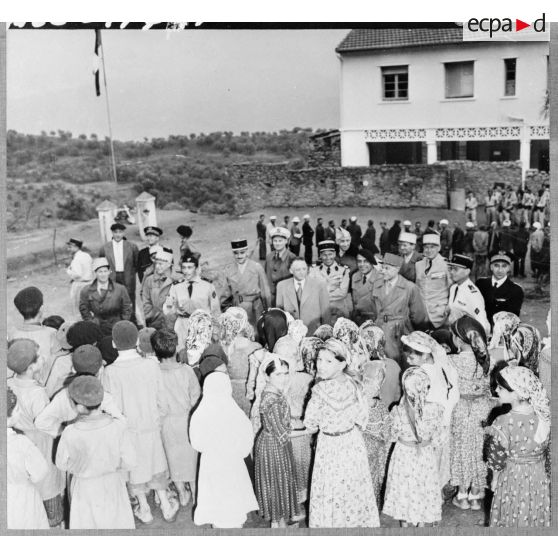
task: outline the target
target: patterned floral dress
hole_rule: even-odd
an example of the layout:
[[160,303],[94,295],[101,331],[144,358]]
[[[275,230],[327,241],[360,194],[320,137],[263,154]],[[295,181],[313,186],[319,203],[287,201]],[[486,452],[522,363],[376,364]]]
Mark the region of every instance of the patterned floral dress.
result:
[[483,459],[484,433],[483,421],[486,421],[492,407],[490,389],[490,376],[484,374],[477,362],[474,353],[466,351],[449,357],[459,375],[459,388],[460,398],[453,411],[451,425],[450,448],[450,457],[451,485],[456,486],[468,487],[472,485],[481,489],[486,488],[487,467]]
[[300,514],[297,495],[295,464],[290,437],[291,425],[289,404],[284,396],[269,385],[263,392],[260,404],[261,423],[262,427],[255,444],[255,461],[256,493],[259,507],[264,518],[273,522],[283,519],[287,521]]
[[[309,433],[304,435],[295,437],[291,439],[296,469],[296,474],[299,503],[305,502],[308,496],[312,453],[312,446],[313,435]],[[291,374],[289,387],[286,396],[288,402],[290,407],[292,429],[304,429],[302,418],[310,392],[310,385],[313,380],[312,376],[304,372],[298,372]]]
[[376,398],[367,399],[369,414],[369,419],[363,434],[368,457],[368,461],[372,478],[378,509],[381,509],[383,498],[383,486],[386,474],[388,452],[391,445],[389,441],[390,437],[392,423],[392,419],[386,406],[380,399]]
[[417,445],[411,424],[402,402],[391,410],[393,422],[391,439],[396,442],[390,461],[386,486],[385,502],[383,512],[398,520],[413,523],[433,523],[441,520],[442,501],[438,461],[438,448],[444,436],[444,427],[442,418],[444,411],[443,407],[437,403],[427,402],[424,407],[422,420],[417,424],[417,434],[425,441],[430,440],[429,444],[422,446]]
[[551,523],[550,496],[550,481],[545,470],[545,453],[548,443],[548,439],[542,444],[535,443],[534,438],[538,423],[538,419],[535,413],[525,414],[512,411],[497,418],[489,429],[490,439],[488,446],[488,468],[499,472],[490,514],[490,526],[505,527],[549,527]]
[[309,515],[309,527],[379,527],[379,516],[364,441],[360,428],[366,424],[368,416],[366,404],[355,382],[345,374],[337,378],[320,382],[313,387],[311,397],[306,410],[304,421],[305,426],[311,430],[320,429],[312,474]]

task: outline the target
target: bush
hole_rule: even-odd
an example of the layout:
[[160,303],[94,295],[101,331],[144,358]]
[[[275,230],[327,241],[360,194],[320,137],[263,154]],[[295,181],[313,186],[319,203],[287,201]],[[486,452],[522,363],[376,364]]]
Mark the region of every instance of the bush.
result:
[[82,197],[76,196],[72,191],[68,191],[66,199],[62,202],[58,202],[57,218],[67,220],[83,221],[95,217],[96,211],[95,207],[89,202]]
[[174,201],[166,204],[163,208],[163,210],[183,210],[185,209],[183,205],[181,203],[175,202]]

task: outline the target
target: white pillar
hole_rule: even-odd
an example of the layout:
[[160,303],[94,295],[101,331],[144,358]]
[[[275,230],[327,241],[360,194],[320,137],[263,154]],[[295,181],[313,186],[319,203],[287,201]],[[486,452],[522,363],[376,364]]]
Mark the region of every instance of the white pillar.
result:
[[103,244],[109,241],[111,237],[111,232],[110,227],[114,224],[117,211],[117,206],[113,203],[107,200],[106,200],[96,208],[98,215],[101,237]]
[[432,164],[437,162],[437,144],[435,134],[435,129],[427,129],[426,132],[427,156],[427,164]]
[[155,197],[145,192],[136,198],[137,218],[137,223],[140,236],[145,241],[145,236],[143,231],[146,226],[157,226],[156,210],[155,203]]
[[520,142],[520,159],[522,170],[522,185],[524,184],[526,171],[530,168],[530,138],[526,136],[525,131]]

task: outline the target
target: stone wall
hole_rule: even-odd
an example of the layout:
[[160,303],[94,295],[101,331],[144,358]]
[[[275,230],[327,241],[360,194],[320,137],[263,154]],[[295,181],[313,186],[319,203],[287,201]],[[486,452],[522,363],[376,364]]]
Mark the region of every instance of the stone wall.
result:
[[[236,195],[244,211],[266,207],[347,206],[378,207],[424,207],[447,208],[449,201],[449,191],[457,189],[474,190],[482,205],[486,191],[498,182],[515,186],[521,184],[521,167],[519,162],[492,162],[451,161],[425,165],[375,165],[367,167],[345,167],[321,166],[314,168],[295,169],[287,163],[263,164],[236,164],[228,168]],[[538,184],[543,184],[548,175],[537,171],[529,171],[525,182],[538,190]]]

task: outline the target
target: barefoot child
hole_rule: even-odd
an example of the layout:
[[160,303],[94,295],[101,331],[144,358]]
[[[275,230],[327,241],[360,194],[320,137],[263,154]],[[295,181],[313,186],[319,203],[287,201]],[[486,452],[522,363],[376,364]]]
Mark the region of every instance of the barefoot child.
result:
[[392,440],[396,442],[390,462],[386,486],[385,504],[382,512],[401,521],[403,528],[410,524],[421,527],[426,523],[433,523],[441,520],[442,501],[438,462],[438,448],[442,439],[444,410],[441,404],[427,401],[430,388],[429,376],[421,367],[413,366],[405,371],[402,378],[403,396],[399,404],[392,409],[391,414],[393,419]]
[[73,379],[68,388],[68,394],[79,417],[76,422],[66,427],[62,434],[56,455],[56,464],[58,468],[71,474],[70,501],[70,529],[135,529],[135,523],[123,473],[136,465],[136,455],[126,423],[103,413],[100,408],[104,394],[101,382],[91,375],[83,375]]
[[493,472],[492,488],[494,493],[490,514],[490,526],[505,527],[549,527],[551,523],[550,496],[550,480],[545,470],[545,455],[550,439],[550,412],[548,396],[540,381],[531,370],[521,366],[511,365],[494,374],[497,395],[502,404],[506,403],[511,405],[511,409],[508,413],[498,416],[489,429],[491,435],[488,451],[488,466]]
[[[178,338],[175,331],[157,331],[152,335],[151,340],[155,355],[160,360],[162,391],[160,409],[162,417],[162,438],[169,468],[170,476],[178,492],[180,505],[184,507],[195,497],[195,489],[198,455],[189,442],[188,431],[191,412],[199,400],[201,393],[200,385],[192,368],[186,364],[178,363],[176,359],[176,353]],[[190,493],[185,490],[188,483]]]
[[41,496],[36,485],[48,474],[48,464],[38,448],[25,436],[17,433],[11,426],[17,399],[12,390],[7,388],[7,414],[8,418],[7,441],[7,525],[8,529],[49,529],[49,524]]

